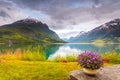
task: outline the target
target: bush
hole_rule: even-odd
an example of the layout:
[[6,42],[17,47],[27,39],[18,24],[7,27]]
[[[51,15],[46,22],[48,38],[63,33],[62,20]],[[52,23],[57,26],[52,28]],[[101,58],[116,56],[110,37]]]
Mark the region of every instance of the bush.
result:
[[107,52],[104,54],[102,54],[103,59],[105,59],[109,60],[110,63],[120,64],[120,54],[117,53],[113,51],[111,52]]
[[53,61],[58,62],[73,62],[77,61],[77,54],[69,55],[71,54],[67,54],[65,55],[67,56],[63,57],[59,55],[56,55],[58,56],[54,58]]

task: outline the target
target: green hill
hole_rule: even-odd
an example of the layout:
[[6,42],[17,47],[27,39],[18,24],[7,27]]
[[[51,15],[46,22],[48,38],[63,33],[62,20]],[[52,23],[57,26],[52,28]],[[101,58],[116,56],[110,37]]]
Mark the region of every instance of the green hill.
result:
[[0,27],[0,43],[12,42],[13,43],[30,43],[28,42],[37,43],[50,43],[63,42],[54,31],[50,30],[48,26],[37,20],[33,19],[22,19],[24,20],[20,20],[15,22],[14,23],[1,26]]

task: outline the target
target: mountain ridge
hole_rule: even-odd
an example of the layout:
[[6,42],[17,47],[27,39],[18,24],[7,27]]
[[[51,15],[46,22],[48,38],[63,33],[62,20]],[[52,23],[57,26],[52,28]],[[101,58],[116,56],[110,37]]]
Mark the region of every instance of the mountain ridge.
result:
[[5,40],[10,40],[14,43],[18,43],[29,42],[38,42],[45,43],[45,42],[49,43],[53,42],[51,43],[56,42],[65,42],[63,41],[59,38],[59,37],[54,31],[50,30],[47,24],[43,23],[40,21],[33,19],[27,19],[29,18],[25,19],[19,20],[10,24],[5,25],[1,26],[0,27],[0,42],[8,42]]
[[120,19],[118,18],[119,19],[115,19],[104,24],[97,27],[92,30],[85,33],[81,35],[79,35],[75,37],[71,40],[70,38],[69,41],[70,42],[98,42],[96,41],[101,42],[120,42],[119,39],[120,41]]

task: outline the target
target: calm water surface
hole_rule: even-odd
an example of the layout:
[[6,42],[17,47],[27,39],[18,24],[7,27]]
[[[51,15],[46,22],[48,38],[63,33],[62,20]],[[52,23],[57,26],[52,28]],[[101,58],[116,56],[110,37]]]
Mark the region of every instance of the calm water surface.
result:
[[40,45],[42,49],[42,51],[46,53],[47,60],[48,59],[52,59],[57,56],[59,55],[65,57],[66,54],[71,54],[69,55],[77,54],[81,53],[81,52],[86,50],[89,51],[94,51],[100,54],[104,54],[106,52],[114,51],[118,53],[120,53],[120,43],[110,44],[102,44],[104,43],[100,44],[101,43],[97,44],[83,43],[71,43],[61,44],[63,43],[59,44],[61,43],[57,44],[58,43],[54,44],[16,44],[9,46],[11,45],[2,45],[1,43],[0,48],[0,53],[2,54],[5,52],[3,51],[9,50],[13,50],[13,51],[17,49],[26,50],[36,47]]

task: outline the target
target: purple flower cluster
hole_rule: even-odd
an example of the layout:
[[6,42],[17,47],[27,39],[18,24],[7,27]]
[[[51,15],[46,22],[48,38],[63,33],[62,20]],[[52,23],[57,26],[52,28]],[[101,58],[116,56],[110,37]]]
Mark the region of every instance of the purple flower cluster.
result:
[[92,69],[98,69],[103,66],[103,60],[100,55],[100,54],[95,53],[97,52],[92,52],[84,51],[84,52],[78,55],[78,64],[79,62],[80,66],[86,68],[94,70]]

